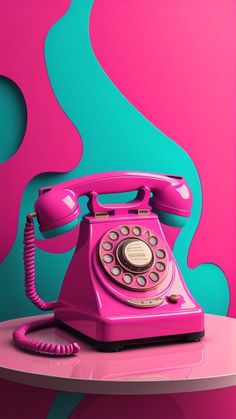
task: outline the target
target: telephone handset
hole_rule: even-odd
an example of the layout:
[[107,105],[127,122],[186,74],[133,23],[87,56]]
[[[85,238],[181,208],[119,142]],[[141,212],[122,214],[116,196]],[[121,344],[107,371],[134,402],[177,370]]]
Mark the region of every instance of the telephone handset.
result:
[[[41,310],[55,310],[54,317],[34,322],[20,327],[14,331],[13,340],[18,347],[32,352],[55,355],[69,355],[79,351],[79,344],[57,345],[36,341],[26,336],[27,332],[56,324],[94,343],[99,350],[109,351],[118,350],[128,345],[152,342],[199,340],[204,334],[204,316],[203,311],[190,294],[183,279],[161,227],[160,222],[169,225],[182,227],[190,214],[192,202],[191,193],[184,179],[178,176],[136,172],[112,172],[88,176],[45,188],[40,189],[34,213],[27,215],[24,237],[25,290],[28,297]],[[58,301],[48,302],[41,299],[37,293],[35,283],[34,254],[34,229],[33,218],[37,217],[40,230],[45,237],[52,237],[68,231],[78,223],[79,209],[78,198],[83,195],[87,195],[89,213],[82,218],[77,246],[65,276],[59,296]],[[109,194],[136,190],[138,196],[132,201],[119,204],[103,204],[98,201],[99,194]]]

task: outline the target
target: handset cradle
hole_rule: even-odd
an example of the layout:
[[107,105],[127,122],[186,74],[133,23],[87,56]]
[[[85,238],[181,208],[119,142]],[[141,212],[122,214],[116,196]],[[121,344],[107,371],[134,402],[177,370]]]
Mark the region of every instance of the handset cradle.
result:
[[[89,176],[41,189],[35,205],[35,212],[27,216],[24,237],[25,288],[27,297],[41,310],[54,310],[54,316],[19,327],[13,334],[14,343],[22,349],[38,353],[53,355],[69,355],[77,353],[80,349],[78,343],[59,345],[36,341],[26,336],[29,331],[57,324],[95,344],[98,349],[108,351],[121,349],[125,346],[148,342],[198,340],[204,335],[204,315],[202,309],[190,294],[161,228],[161,223],[179,227],[183,226],[190,215],[192,200],[190,189],[182,177],[138,172],[112,172]],[[88,205],[89,213],[82,218],[76,249],[66,273],[57,302],[45,302],[37,293],[35,282],[34,251],[35,241],[33,219],[37,218],[41,232],[46,238],[62,234],[77,225],[79,214],[78,198],[83,195],[88,196]],[[99,194],[118,193],[128,191],[138,191],[135,200],[121,204],[103,204],[99,202]]]

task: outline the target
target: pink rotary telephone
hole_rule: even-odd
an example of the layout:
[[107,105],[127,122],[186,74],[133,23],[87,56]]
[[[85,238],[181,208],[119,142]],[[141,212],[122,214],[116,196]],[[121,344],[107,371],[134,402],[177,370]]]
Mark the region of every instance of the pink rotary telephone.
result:
[[[160,222],[174,226],[183,226],[190,213],[192,200],[190,191],[183,177],[136,172],[113,172],[88,176],[39,190],[39,196],[35,204],[35,213],[27,215],[24,240],[25,285],[27,297],[38,307],[43,310],[55,310],[54,317],[37,321],[21,326],[13,332],[13,340],[18,347],[32,352],[55,355],[69,355],[79,351],[79,345],[75,343],[62,345],[36,341],[26,336],[27,332],[56,324],[95,344],[98,350],[111,351],[119,350],[126,346],[145,343],[177,341],[198,341],[204,336],[204,316],[202,308],[195,301],[188,290],[171,251],[165,239]],[[80,195],[87,195],[89,214],[85,215],[81,221],[78,241],[74,254],[67,271],[57,302],[47,302],[41,299],[37,293],[35,285],[34,252],[34,231],[33,216],[37,217],[41,231],[45,237],[51,237],[66,232],[78,223],[79,209],[77,200]],[[127,203],[109,205],[98,203],[98,194],[108,194],[138,190],[136,199]]]

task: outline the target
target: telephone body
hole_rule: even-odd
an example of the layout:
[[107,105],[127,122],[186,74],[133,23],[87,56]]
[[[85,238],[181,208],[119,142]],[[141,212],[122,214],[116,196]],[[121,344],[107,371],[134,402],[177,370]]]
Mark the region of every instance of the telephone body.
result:
[[[186,285],[162,230],[161,223],[182,227],[189,216],[192,203],[191,193],[183,177],[139,172],[112,172],[89,176],[39,190],[39,196],[35,204],[35,213],[27,215],[24,256],[25,264],[25,283],[26,293],[33,303],[44,310],[54,309],[54,319],[36,322],[19,327],[13,334],[13,340],[17,346],[30,351],[56,355],[65,355],[77,352],[79,348],[78,344],[56,345],[35,341],[25,335],[31,330],[56,324],[94,343],[97,349],[104,351],[119,350],[126,346],[145,343],[179,341],[198,341],[204,336],[204,312],[191,295]],[[35,285],[33,216],[37,217],[41,231],[45,237],[52,237],[67,231],[77,224],[79,214],[78,197],[82,195],[87,195],[89,214],[82,217],[77,245],[74,254],[67,270],[57,302],[46,302],[38,296]],[[117,204],[103,204],[98,201],[99,194],[119,193],[127,191],[138,191],[137,196],[133,201]]]

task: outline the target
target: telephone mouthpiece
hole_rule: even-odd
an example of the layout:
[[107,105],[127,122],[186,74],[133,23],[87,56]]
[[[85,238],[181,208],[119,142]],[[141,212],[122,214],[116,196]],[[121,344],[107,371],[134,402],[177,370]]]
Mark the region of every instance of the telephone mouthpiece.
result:
[[69,231],[75,227],[78,223],[78,219],[80,211],[76,196],[72,190],[66,189],[54,188],[52,189],[47,189],[40,195],[35,204],[35,210],[37,214],[37,218],[39,223],[39,227],[41,232],[45,238],[49,238],[54,237]]
[[68,232],[74,228],[78,225],[78,214],[74,220],[61,226],[56,228],[52,228],[46,231],[47,230],[43,231],[42,230],[41,228],[40,230],[42,234],[45,238],[52,238]]

